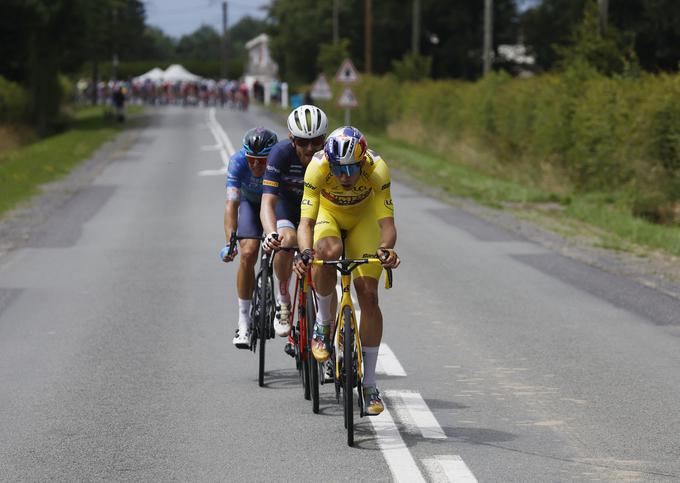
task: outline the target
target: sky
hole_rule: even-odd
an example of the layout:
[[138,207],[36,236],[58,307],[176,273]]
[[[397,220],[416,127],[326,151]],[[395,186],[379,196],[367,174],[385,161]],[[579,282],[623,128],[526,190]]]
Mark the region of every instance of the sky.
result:
[[[220,33],[222,29],[222,0],[144,0],[147,16],[147,24],[161,28],[166,34],[178,38],[186,34],[191,34],[203,24],[212,26]],[[242,17],[249,15],[256,18],[264,18],[266,13],[261,7],[269,5],[270,0],[227,0],[228,25],[231,26],[238,22]]]

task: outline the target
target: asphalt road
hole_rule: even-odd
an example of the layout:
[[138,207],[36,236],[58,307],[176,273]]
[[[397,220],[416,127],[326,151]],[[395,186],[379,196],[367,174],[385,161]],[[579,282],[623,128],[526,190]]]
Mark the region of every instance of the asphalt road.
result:
[[257,387],[257,357],[230,345],[236,324],[235,267],[220,263],[217,254],[223,243],[224,158],[250,126],[262,124],[286,132],[263,112],[170,107],[152,110],[149,124],[88,183],[34,229],[24,246],[0,257],[0,481],[345,481],[680,481],[680,301],[564,257],[398,183],[392,183],[402,265],[395,273],[395,288],[380,295],[386,325],[379,383],[389,409],[381,417],[359,420],[355,448],[346,447],[341,411],[329,386],[322,388],[321,415],[314,415],[303,397],[292,359],[284,354],[282,339],[269,346],[266,388]]

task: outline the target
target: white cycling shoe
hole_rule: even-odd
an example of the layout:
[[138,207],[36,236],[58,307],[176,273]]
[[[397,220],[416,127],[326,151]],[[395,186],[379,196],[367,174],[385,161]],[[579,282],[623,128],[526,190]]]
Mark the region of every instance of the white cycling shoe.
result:
[[274,329],[276,334],[280,337],[287,337],[290,333],[291,329],[290,320],[290,312],[291,308],[290,304],[282,304],[276,306],[276,312],[274,320]]
[[250,349],[251,340],[252,332],[249,327],[245,328],[240,327],[236,330],[236,334],[233,340],[233,345],[240,349]]

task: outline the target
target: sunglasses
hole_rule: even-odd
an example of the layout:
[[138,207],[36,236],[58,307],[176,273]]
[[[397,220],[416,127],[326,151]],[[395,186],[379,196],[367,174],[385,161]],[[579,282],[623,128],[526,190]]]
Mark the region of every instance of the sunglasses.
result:
[[308,146],[317,147],[321,147],[324,142],[324,135],[309,139],[303,138],[293,138],[296,145],[302,148],[307,148]]
[[350,177],[361,170],[361,163],[356,163],[354,164],[344,165],[334,164],[330,164],[330,170],[334,176],[339,177],[342,173]]
[[262,165],[266,163],[267,157],[263,157],[246,155],[246,158],[250,166],[258,166]]

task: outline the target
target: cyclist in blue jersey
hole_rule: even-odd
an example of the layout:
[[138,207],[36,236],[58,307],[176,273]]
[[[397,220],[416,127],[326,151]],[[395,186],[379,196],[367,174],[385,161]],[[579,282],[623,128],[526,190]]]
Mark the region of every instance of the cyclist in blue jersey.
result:
[[[226,183],[226,198],[224,216],[224,232],[228,244],[234,231],[239,236],[261,237],[263,232],[259,216],[262,191],[262,180],[268,156],[278,140],[275,132],[261,127],[250,129],[244,136],[242,148],[230,158]],[[250,344],[252,320],[250,315],[255,276],[255,269],[260,241],[256,239],[245,239],[239,241],[241,258],[237,275],[237,292],[239,303],[238,327],[232,343],[238,348],[248,349]],[[230,255],[226,246],[220,253],[222,260],[227,263],[233,261],[238,250]]]
[[[297,245],[297,237],[296,230],[300,220],[300,210],[304,189],[304,179],[305,169],[315,153],[323,147],[327,130],[328,121],[324,112],[316,106],[303,105],[290,112],[287,121],[290,139],[280,141],[272,150],[268,158],[263,181],[263,191],[260,216],[266,237],[264,243],[265,250],[271,250],[280,246],[293,247]],[[278,336],[284,337],[289,334],[291,325],[289,282],[292,274],[292,252],[280,252],[274,260],[274,272],[278,280],[275,284],[276,300],[276,315],[273,325]]]

